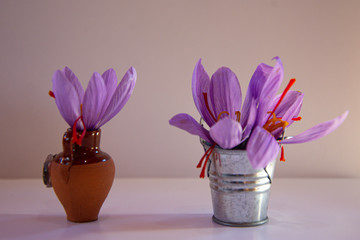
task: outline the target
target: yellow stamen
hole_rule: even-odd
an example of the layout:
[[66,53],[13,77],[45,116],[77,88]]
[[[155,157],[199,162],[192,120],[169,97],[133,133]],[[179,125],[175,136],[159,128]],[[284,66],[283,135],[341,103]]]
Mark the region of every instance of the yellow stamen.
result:
[[267,130],[270,132],[272,132],[277,129],[281,127],[284,129],[285,129],[285,128],[288,124],[288,122],[286,121],[281,121],[283,122],[279,122],[275,124],[273,124],[270,126],[269,127]]
[[220,112],[217,118],[217,121],[219,121],[222,115],[225,114],[230,115],[229,112],[225,111],[221,111],[223,112]]
[[285,128],[289,123],[287,121],[283,121],[281,118],[277,118],[275,114],[276,113],[271,113],[271,114],[273,117],[266,122],[263,127],[266,130],[271,133],[272,132],[276,130],[281,127],[284,131],[285,129]]
[[240,111],[236,111],[235,113],[237,117],[236,121],[240,122],[241,114],[241,112]]

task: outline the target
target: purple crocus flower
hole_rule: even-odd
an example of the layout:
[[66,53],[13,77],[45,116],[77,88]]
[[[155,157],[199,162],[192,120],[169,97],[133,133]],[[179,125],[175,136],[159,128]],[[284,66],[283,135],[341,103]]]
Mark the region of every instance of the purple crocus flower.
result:
[[216,145],[225,149],[242,148],[247,150],[250,162],[254,168],[263,168],[278,155],[280,147],[279,143],[284,144],[289,143],[300,143],[314,140],[328,134],[339,126],[345,119],[348,112],[332,120],[318,125],[292,138],[280,141],[280,137],[293,122],[301,119],[298,115],[302,107],[303,95],[300,91],[288,91],[296,79],[291,80],[288,86],[281,95],[276,95],[283,79],[283,68],[280,58],[275,57],[276,63],[273,67],[262,63],[257,68],[252,76],[243,106],[241,90],[237,77],[229,68],[222,67],[215,72],[210,79],[201,63],[201,58],[197,63],[194,70],[192,81],[192,91],[195,104],[200,114],[210,129],[206,129],[193,118],[187,114],[183,113],[175,115],[169,122],[170,124],[200,137],[212,145],[200,161],[198,167],[201,167],[202,162],[207,155],[201,176],[204,177],[204,169],[209,156]]
[[237,77],[229,68],[223,67],[219,69],[212,75],[211,80],[205,71],[200,59],[196,65],[193,75],[192,82],[192,91],[195,104],[201,116],[210,128],[210,130],[206,129],[193,118],[189,115],[184,113],[174,116],[169,122],[170,124],[180,128],[189,132],[189,133],[197,135],[211,144],[216,143],[223,148],[230,149],[240,144],[242,139],[243,129],[240,123],[240,114],[242,99],[241,89]]
[[99,73],[95,72],[92,76],[85,91],[75,74],[67,66],[62,70],[57,70],[54,74],[52,79],[53,85],[53,92],[50,91],[50,95],[55,98],[55,101],[60,113],[66,122],[72,127],[74,127],[74,132],[76,135],[76,130],[84,130],[83,135],[86,130],[94,130],[98,129],[116,115],[125,105],[132,93],[137,79],[137,74],[134,68],[132,67],[127,71],[118,85],[117,84],[117,77],[115,72],[113,69],[109,69],[101,75]]
[[[258,107],[257,108],[255,121],[251,123],[252,127],[251,133],[246,148],[250,162],[255,169],[266,167],[269,163],[275,159],[279,152],[280,148],[279,143],[283,144],[302,143],[312,141],[325,136],[341,125],[348,115],[348,111],[334,119],[317,125],[293,137],[283,140],[279,138],[292,123],[301,119],[299,115],[302,105],[304,94],[298,91],[288,91],[295,82],[295,79],[291,79],[288,85],[285,89],[283,93],[279,95],[275,95],[282,81],[283,71],[281,60],[276,56],[277,64],[273,68],[265,64],[260,64],[256,70],[250,82],[246,98],[244,105],[251,105],[255,101]],[[280,160],[285,162],[283,147],[281,147],[282,152]],[[260,79],[261,84],[259,84],[256,78]],[[280,78],[274,77],[274,75],[282,76]],[[244,106],[245,109],[252,108]]]

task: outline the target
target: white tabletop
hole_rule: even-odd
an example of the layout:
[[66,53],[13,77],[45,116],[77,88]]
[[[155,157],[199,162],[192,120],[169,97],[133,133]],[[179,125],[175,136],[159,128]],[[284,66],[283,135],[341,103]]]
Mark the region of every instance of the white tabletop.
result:
[[208,180],[194,179],[116,179],[110,193],[101,210],[98,221],[89,223],[73,223],[66,220],[65,214],[52,189],[45,188],[40,179],[10,180],[0,180],[0,239],[34,239],[38,240],[71,239],[103,240],[120,239],[128,240],[135,239],[168,239],[214,239],[218,240],[231,239],[274,239],[278,240],[307,239],[360,239],[360,179],[275,179],[272,188],[268,213],[269,222],[262,226],[246,228],[235,228],[222,226],[212,222],[212,208]]

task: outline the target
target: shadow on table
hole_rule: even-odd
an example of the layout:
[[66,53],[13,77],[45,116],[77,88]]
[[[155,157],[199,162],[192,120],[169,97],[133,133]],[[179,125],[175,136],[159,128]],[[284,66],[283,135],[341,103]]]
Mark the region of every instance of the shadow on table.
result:
[[128,214],[124,215],[100,215],[98,221],[86,223],[74,223],[67,221],[64,215],[44,215],[10,214],[2,214],[0,217],[0,239],[46,239],[44,238],[53,239],[54,236],[58,236],[74,238],[80,235],[86,235],[99,234],[113,232],[142,232],[183,229],[195,229],[218,228],[223,227],[212,222],[210,214],[144,214],[132,215]]

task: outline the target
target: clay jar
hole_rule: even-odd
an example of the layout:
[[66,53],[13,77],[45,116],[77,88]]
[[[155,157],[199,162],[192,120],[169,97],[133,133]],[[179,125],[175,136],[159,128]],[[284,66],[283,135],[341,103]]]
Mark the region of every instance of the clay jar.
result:
[[106,153],[101,151],[99,147],[100,143],[100,130],[86,132],[82,142],[81,146],[72,142],[73,129],[68,129],[63,136],[63,151],[55,156],[52,161],[49,168],[50,172],[51,183],[58,198],[62,204],[66,212],[68,220],[74,222],[87,222],[97,220],[100,209],[109,192],[113,182],[115,171],[114,163],[111,157]]

